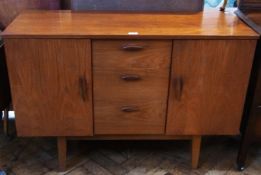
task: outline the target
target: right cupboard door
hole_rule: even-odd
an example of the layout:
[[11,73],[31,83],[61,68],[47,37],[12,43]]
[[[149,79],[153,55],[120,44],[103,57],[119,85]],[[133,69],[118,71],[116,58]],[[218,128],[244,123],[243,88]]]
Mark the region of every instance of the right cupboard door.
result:
[[173,43],[172,67],[168,108],[167,125],[166,131],[168,135],[230,135],[239,134],[240,123],[250,74],[256,41],[252,40],[175,40]]

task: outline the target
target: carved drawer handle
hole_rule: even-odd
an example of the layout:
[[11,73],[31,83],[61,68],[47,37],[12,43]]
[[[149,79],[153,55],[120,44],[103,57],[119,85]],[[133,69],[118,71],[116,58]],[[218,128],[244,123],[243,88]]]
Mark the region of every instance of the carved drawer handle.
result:
[[139,111],[139,108],[136,106],[125,106],[121,107],[121,110],[124,112],[135,112]]
[[138,75],[130,74],[123,74],[122,76],[121,74],[121,79],[127,81],[136,81],[141,79],[142,78]]
[[127,45],[123,45],[122,49],[128,51],[138,51],[144,49],[144,47],[139,45],[131,44],[125,44]]
[[87,81],[85,77],[83,76],[82,75],[79,79],[79,85],[80,91],[80,95],[83,101],[86,101],[88,98],[88,92]]
[[177,78],[173,81],[175,90],[175,98],[179,101],[181,101],[183,89],[184,83],[182,78],[180,77]]

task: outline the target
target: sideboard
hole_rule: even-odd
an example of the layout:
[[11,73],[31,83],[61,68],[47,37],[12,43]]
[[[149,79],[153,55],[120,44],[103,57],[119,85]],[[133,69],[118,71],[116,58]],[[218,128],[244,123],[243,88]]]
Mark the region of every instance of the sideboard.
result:
[[[256,51],[254,61],[251,74],[250,83],[248,90],[245,106],[245,108],[241,126],[242,138],[237,160],[237,165],[239,170],[244,170],[247,158],[248,151],[253,143],[261,141],[261,115],[260,111],[261,105],[261,77],[261,40],[259,39],[257,43]],[[244,9],[236,11],[236,14],[247,24],[254,29],[257,33],[261,34],[261,8],[258,10],[246,10]]]
[[64,171],[66,162],[66,139],[137,140],[141,139],[158,140],[187,139],[192,141],[192,167],[196,168],[198,164],[201,139],[202,135],[238,135],[239,131],[242,113],[257,40],[259,36],[236,17],[233,12],[222,13],[215,10],[207,10],[199,13],[189,14],[161,13],[87,12],[73,13],[69,11],[27,11],[18,16],[7,28],[3,33],[14,108],[16,115],[16,124],[18,136],[27,137],[44,136],[58,137],[58,153],[60,169]]

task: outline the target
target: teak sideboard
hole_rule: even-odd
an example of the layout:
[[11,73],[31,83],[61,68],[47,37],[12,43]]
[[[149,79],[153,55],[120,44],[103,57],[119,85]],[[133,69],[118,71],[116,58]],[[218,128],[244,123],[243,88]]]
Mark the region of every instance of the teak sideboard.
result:
[[[246,100],[244,113],[241,126],[242,138],[237,160],[237,165],[239,170],[244,170],[246,165],[247,155],[252,144],[256,142],[261,142],[261,39],[259,39],[257,43],[256,51],[253,65],[251,75],[247,96]],[[247,9],[237,10],[236,13],[238,16],[258,33],[261,35],[261,7],[260,5],[259,9],[251,10]],[[253,1],[253,3],[258,3],[257,1]],[[261,0],[259,3],[261,5]]]
[[131,140],[144,139],[162,140],[179,139],[192,139],[192,167],[197,168],[200,149],[201,135],[238,135],[239,131],[242,113],[258,35],[237,18],[233,12],[222,13],[215,10],[207,10],[196,14],[97,12],[75,13],[68,11],[27,11],[18,16],[3,33],[14,108],[16,115],[16,124],[18,136],[51,136],[58,137],[58,148],[60,168],[64,171],[66,156],[66,139],[127,139]]

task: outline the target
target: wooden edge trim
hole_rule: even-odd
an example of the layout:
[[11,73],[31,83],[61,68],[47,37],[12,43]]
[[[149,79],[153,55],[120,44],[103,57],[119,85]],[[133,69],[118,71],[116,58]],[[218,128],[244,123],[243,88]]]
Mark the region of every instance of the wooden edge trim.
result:
[[67,137],[68,140],[190,140],[194,137],[192,136],[175,136],[157,135],[140,135],[142,136],[136,135],[114,135],[116,136],[108,135],[101,135],[99,136],[80,137]]

